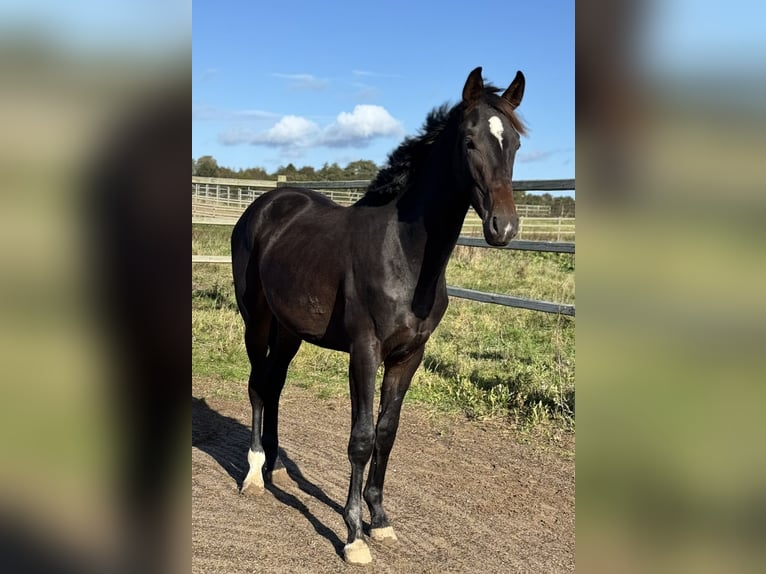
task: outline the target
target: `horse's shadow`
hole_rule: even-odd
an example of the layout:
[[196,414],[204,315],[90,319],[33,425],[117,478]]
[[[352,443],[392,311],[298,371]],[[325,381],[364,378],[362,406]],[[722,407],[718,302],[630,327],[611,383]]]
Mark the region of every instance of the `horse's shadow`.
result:
[[[240,490],[248,470],[247,453],[250,443],[250,429],[235,419],[225,416],[210,408],[204,399],[192,397],[192,446],[197,448],[210,455],[232,478]],[[344,544],[334,531],[329,528],[313,515],[303,502],[293,495],[273,484],[266,483],[266,487],[280,502],[301,512],[313,526],[316,532],[328,540],[333,546],[337,554],[342,557]],[[297,465],[281,447],[279,455],[290,477],[301,491],[311,496],[342,516],[343,507],[327,496],[323,490],[304,476]]]

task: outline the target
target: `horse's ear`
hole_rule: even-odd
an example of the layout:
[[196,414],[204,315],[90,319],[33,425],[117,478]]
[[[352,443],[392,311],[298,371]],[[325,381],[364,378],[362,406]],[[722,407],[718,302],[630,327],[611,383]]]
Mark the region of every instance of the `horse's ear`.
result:
[[476,67],[469,75],[463,89],[462,97],[464,104],[472,104],[482,97],[484,88],[482,77],[482,67]]
[[508,88],[503,94],[502,97],[509,102],[514,109],[519,106],[523,97],[525,86],[525,78],[521,71],[517,71],[516,76]]

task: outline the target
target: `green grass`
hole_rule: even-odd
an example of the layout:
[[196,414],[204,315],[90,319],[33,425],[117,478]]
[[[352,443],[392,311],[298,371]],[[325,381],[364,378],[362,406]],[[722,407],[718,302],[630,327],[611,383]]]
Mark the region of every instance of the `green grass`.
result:
[[[575,369],[574,362],[574,318],[480,303],[453,298],[441,324],[427,344],[423,364],[416,374],[406,400],[419,402],[438,410],[462,412],[472,418],[506,418],[523,425],[553,422],[570,428],[574,426]],[[194,264],[192,274],[192,356],[193,374],[218,380],[216,393],[226,398],[247,399],[246,383],[249,368],[242,337],[243,325],[234,300],[231,272],[229,265]],[[574,303],[574,255],[457,247],[448,268],[448,283],[452,285],[557,302]],[[348,394],[347,355],[304,344],[292,364],[288,376],[288,383],[311,389],[321,398]],[[230,227],[194,225],[192,240],[192,253],[221,255],[229,253]]]
[[192,226],[192,255],[230,255],[231,250],[230,241],[233,226],[194,224]]

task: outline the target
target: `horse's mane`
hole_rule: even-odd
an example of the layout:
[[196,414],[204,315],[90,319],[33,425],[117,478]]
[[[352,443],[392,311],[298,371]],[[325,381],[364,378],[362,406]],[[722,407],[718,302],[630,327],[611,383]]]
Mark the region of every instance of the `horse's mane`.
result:
[[430,111],[417,136],[408,137],[392,152],[388,156],[387,162],[370,184],[365,194],[365,198],[373,198],[388,199],[398,196],[406,190],[416,169],[423,163],[432,145],[442,133],[459,106],[450,109],[446,103]]
[[[387,162],[368,187],[363,199],[381,201],[387,201],[399,196],[407,190],[419,168],[423,163],[432,145],[443,132],[454,116],[465,111],[465,104],[461,102],[453,107],[446,103],[432,110],[428,115],[417,136],[408,137],[392,152],[388,155]],[[526,135],[527,130],[509,102],[499,95],[500,89],[492,85],[485,85],[485,102],[505,115],[515,130],[522,135]]]

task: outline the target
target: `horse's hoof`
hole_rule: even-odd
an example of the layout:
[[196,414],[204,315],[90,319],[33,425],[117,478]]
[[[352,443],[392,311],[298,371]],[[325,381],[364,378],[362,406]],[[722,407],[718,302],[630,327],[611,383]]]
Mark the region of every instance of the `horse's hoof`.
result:
[[360,537],[349,544],[345,545],[344,550],[344,557],[346,562],[350,564],[361,565],[368,564],[372,562],[370,551],[368,545]]
[[290,487],[295,485],[294,481],[290,478],[285,468],[280,468],[266,473],[266,481],[276,486],[281,488]]
[[373,541],[381,543],[385,545],[390,545],[395,544],[398,540],[393,528],[390,526],[386,527],[380,528],[372,528],[370,531],[370,536]]
[[265,461],[265,454],[262,452],[256,452],[251,449],[248,452],[247,458],[249,466],[248,472],[243,482],[241,490],[241,494],[249,496],[261,496],[264,492],[264,486],[262,472],[262,468]]
[[264,492],[264,488],[263,484],[259,484],[254,481],[245,481],[240,492],[243,496],[256,497],[261,496]]

